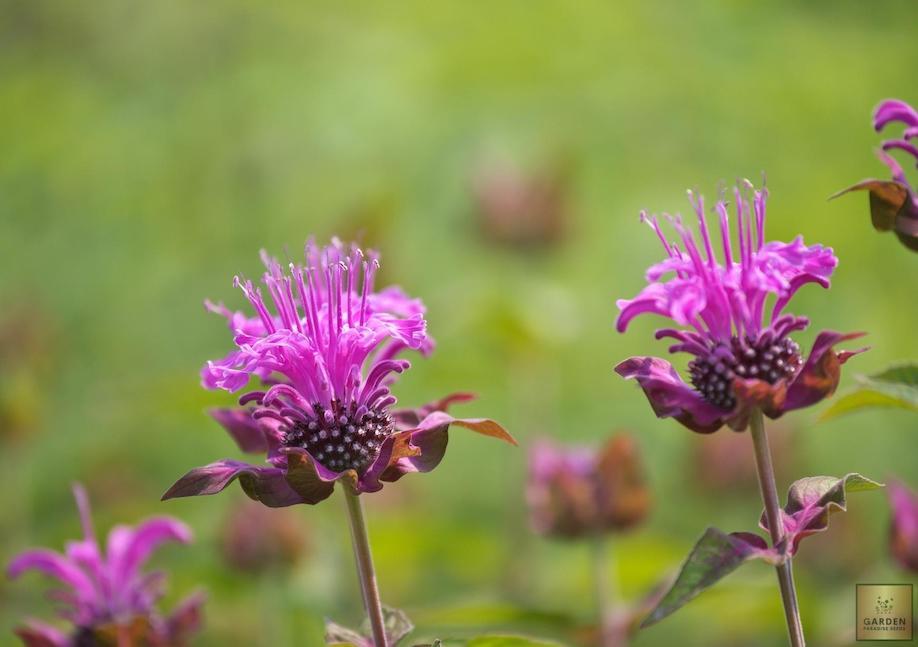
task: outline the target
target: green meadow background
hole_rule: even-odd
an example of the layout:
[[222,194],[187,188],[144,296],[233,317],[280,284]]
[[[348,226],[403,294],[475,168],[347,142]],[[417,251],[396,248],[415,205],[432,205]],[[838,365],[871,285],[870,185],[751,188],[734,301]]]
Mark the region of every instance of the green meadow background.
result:
[[[196,542],[162,549],[152,563],[171,572],[166,609],[197,586],[208,590],[207,625],[196,645],[320,645],[324,617],[355,625],[362,615],[341,497],[279,513],[304,546],[298,560],[255,574],[228,564],[221,543],[246,497],[236,486],[219,496],[159,503],[159,495],[188,468],[240,453],[204,410],[234,398],[199,388],[198,368],[231,348],[224,322],[201,307],[205,297],[244,307],[232,275],[258,275],[258,249],[296,256],[307,236],[356,235],[383,252],[383,277],[425,300],[438,349],[430,359],[417,359],[395,391],[403,405],[419,404],[460,389],[481,395],[460,412],[497,418],[521,441],[518,449],[455,429],[445,461],[434,473],[408,477],[365,501],[384,600],[407,611],[418,626],[412,642],[514,631],[576,645],[577,628],[592,622],[595,607],[589,545],[543,540],[529,530],[524,490],[527,450],[536,437],[597,444],[616,429],[631,430],[641,445],[656,503],[646,524],[612,541],[615,564],[608,569],[623,600],[637,600],[677,567],[706,526],[752,530],[761,508],[750,472],[748,435],[694,435],[671,421],[656,421],[640,391],[611,372],[615,363],[632,354],[666,353],[651,333],[661,322],[638,319],[625,336],[614,332],[615,300],[638,292],[646,266],[662,256],[657,240],[636,218],[640,209],[685,213],[689,186],[714,199],[719,182],[768,174],[770,238],[830,244],[841,259],[831,290],[805,289],[792,310],[812,317],[812,328],[797,338],[808,348],[818,329],[867,330],[872,350],[847,364],[841,390],[894,361],[918,357],[915,294],[918,258],[870,227],[865,194],[828,202],[826,196],[865,177],[887,175],[872,153],[879,140],[870,127],[871,110],[886,96],[918,103],[918,4],[885,0],[746,3],[734,1],[504,2],[181,2],[2,0],[0,32],[0,562],[33,544],[60,548],[80,531],[69,484],[81,480],[91,492],[98,531],[156,514],[173,514],[193,526]],[[795,563],[803,616],[813,646],[852,644],[855,582],[914,582],[892,564],[886,547],[889,512],[883,492],[852,495],[849,514],[834,515],[830,532],[806,541]],[[780,489],[799,476],[859,471],[879,481],[895,475],[918,487],[917,419],[904,412],[876,411],[819,423],[825,403],[774,424]],[[671,618],[635,636],[633,646],[765,647],[786,644],[773,570],[758,562],[742,569]],[[560,196],[561,233],[541,245],[519,246],[488,236],[478,189],[497,184],[496,163],[513,166],[525,177],[549,176]],[[24,615],[50,616],[43,579],[33,575],[0,583],[0,644],[13,644],[12,629]]]

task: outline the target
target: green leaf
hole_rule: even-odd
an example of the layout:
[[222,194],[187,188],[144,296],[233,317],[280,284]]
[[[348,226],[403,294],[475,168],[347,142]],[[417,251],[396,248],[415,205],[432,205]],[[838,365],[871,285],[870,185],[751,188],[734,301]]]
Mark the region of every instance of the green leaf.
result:
[[490,635],[473,638],[467,642],[467,647],[560,647],[559,643],[512,635]]
[[914,412],[918,412],[918,364],[910,363],[891,367],[874,376],[858,378],[862,384],[855,390],[837,399],[832,406],[822,414],[821,419],[828,420],[851,412],[880,407],[905,409]]
[[762,559],[770,563],[778,563],[782,558],[777,551],[768,547],[764,539],[752,533],[739,533],[727,534],[714,527],[707,529],[695,546],[684,563],[674,583],[641,625],[642,628],[649,626],[670,615],[750,559]]
[[[327,645],[334,646],[372,647],[373,643],[371,639],[372,632],[368,621],[364,621],[360,632],[337,624],[329,620],[326,620],[325,640]],[[386,636],[390,645],[395,646],[413,630],[414,626],[405,613],[401,610],[383,606],[383,617]]]
[[365,647],[368,643],[368,639],[364,636],[356,631],[327,620],[325,627],[325,639],[326,645],[333,647]]
[[873,376],[874,380],[893,383],[898,383],[914,387],[918,387],[918,364],[909,363],[897,365],[888,368],[879,374]]
[[383,607],[383,611],[385,631],[387,637],[389,641],[390,645],[396,645],[412,631],[414,630],[414,625],[403,611],[398,609],[387,607]]
[[523,627],[537,627],[557,631],[568,631],[578,626],[578,619],[562,612],[519,606],[504,602],[477,602],[476,603],[448,606],[418,611],[415,615],[421,624],[430,625],[506,626],[511,625]]
[[[800,542],[804,537],[826,530],[832,513],[846,511],[847,493],[877,489],[885,486],[856,473],[850,473],[841,478],[826,476],[806,477],[795,482],[789,487],[787,503],[782,514],[783,529],[791,556],[795,554]],[[760,523],[763,529],[768,529],[766,514],[762,512]]]

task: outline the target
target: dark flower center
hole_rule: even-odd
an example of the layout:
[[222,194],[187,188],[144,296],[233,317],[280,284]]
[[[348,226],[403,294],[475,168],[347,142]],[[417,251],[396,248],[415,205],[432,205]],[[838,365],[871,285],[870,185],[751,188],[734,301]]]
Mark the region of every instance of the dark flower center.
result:
[[78,627],[71,638],[73,647],[101,647],[102,643],[97,637],[94,629],[90,627]]
[[326,417],[325,408],[318,404],[313,405],[317,417],[307,422],[297,422],[286,432],[285,445],[289,447],[298,447],[306,449],[314,459],[329,469],[338,472],[352,468],[362,475],[378,455],[383,442],[395,429],[389,414],[383,410],[371,409],[360,417],[352,408],[341,407],[336,401],[332,409],[331,423]]
[[774,339],[767,333],[757,340],[734,337],[729,344],[717,343],[707,355],[692,360],[688,365],[692,385],[710,403],[725,410],[731,410],[737,405],[732,385],[734,377],[762,380],[770,384],[793,377],[802,364],[799,345],[788,337]]

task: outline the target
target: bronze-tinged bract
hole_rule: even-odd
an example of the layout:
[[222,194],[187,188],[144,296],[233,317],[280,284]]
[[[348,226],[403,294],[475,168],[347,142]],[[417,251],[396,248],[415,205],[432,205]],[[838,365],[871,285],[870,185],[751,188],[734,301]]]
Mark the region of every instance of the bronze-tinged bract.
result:
[[538,533],[548,536],[564,538],[575,538],[629,529],[646,518],[652,499],[644,476],[637,444],[628,434],[617,434],[611,438],[598,450],[586,447],[562,447],[547,441],[538,441],[530,453],[527,495],[533,527]]

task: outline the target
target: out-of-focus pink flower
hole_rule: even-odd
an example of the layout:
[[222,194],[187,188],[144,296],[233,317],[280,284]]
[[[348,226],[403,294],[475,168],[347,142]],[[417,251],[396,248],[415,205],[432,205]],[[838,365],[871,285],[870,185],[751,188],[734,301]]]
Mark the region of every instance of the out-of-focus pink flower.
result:
[[534,529],[542,535],[573,538],[627,529],[637,524],[646,517],[650,506],[650,492],[644,478],[637,445],[628,434],[618,434],[609,439],[599,451],[586,447],[561,447],[548,441],[541,441],[534,445],[530,453],[527,497]]
[[485,163],[472,179],[472,191],[481,232],[485,239],[503,245],[524,250],[555,245],[561,241],[566,231],[569,214],[568,195],[568,168],[562,159],[556,163],[534,171],[528,171],[509,161]]
[[902,482],[893,481],[887,484],[892,514],[890,537],[890,549],[895,560],[904,568],[913,572],[918,572],[918,494],[906,487]]
[[128,646],[177,647],[186,644],[188,637],[199,629],[204,598],[200,593],[192,594],[165,619],[155,610],[155,603],[162,596],[165,576],[162,572],[143,573],[142,566],[158,546],[167,541],[191,542],[191,532],[186,525],[171,517],[157,517],[144,522],[137,527],[115,526],[109,534],[105,553],[101,549],[94,534],[87,495],[81,486],[75,486],[74,492],[83,528],[83,539],[68,543],[64,554],[46,549],[31,549],[14,558],[8,567],[8,577],[15,578],[29,570],[36,570],[60,581],[65,588],[52,591],[49,596],[63,604],[61,615],[72,623],[72,629],[66,632],[33,620],[16,631],[28,647],[76,647],[111,644]]

